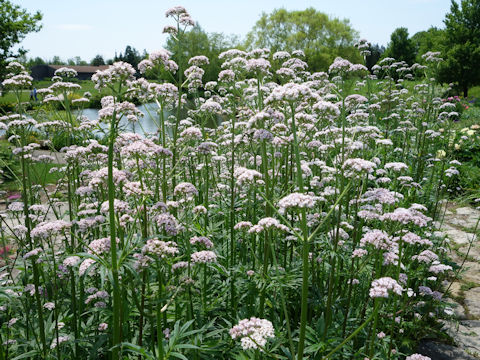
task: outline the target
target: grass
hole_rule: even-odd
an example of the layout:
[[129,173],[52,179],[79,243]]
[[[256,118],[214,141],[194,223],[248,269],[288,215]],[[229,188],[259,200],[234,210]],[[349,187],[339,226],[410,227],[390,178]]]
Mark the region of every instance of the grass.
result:
[[480,86],[476,86],[469,89],[469,94],[468,92],[469,97],[476,98],[480,98]]
[[[50,173],[50,169],[60,166],[58,164],[46,163],[33,163],[29,170],[30,170],[32,185],[40,185],[43,187],[48,184],[55,184],[60,180],[63,175],[57,172]],[[12,162],[9,158],[2,155],[0,158],[0,168],[6,173],[14,173],[7,177],[3,176],[3,181],[0,185],[0,190],[9,191],[19,191],[21,187],[20,179],[21,175],[21,170],[16,162]],[[11,151],[11,145],[6,139],[0,139],[0,145],[1,153],[5,154],[5,151]]]
[[[94,87],[93,81],[89,80],[78,80],[74,79],[71,81],[81,85],[82,89],[77,92],[81,93],[88,91],[93,95],[100,93]],[[16,103],[17,100],[15,94],[12,92],[4,92],[0,98],[0,104],[12,103]],[[34,81],[33,85],[37,90],[40,89],[49,87],[53,83],[49,80],[42,80],[38,81]],[[23,90],[21,98],[21,101],[24,102],[30,101],[30,90]]]
[[[40,185],[43,187],[49,184],[55,184],[62,178],[62,174],[57,172],[51,173],[49,172],[51,168],[57,167],[60,165],[56,164],[35,163],[30,167],[32,185]],[[0,189],[6,191],[11,192],[16,191],[20,191],[21,187],[21,183],[18,179],[16,180],[6,181],[0,184]],[[21,174],[15,174],[19,177]]]

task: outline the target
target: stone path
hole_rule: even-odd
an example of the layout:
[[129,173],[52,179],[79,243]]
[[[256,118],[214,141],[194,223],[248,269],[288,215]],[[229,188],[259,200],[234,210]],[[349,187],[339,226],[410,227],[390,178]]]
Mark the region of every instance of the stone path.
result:
[[444,329],[459,348],[450,349],[452,356],[444,359],[480,359],[480,243],[478,235],[480,231],[479,221],[480,217],[480,211],[469,207],[456,207],[449,203],[441,230],[446,234],[450,241],[450,255],[452,260],[459,265],[464,264],[458,277],[450,287],[447,300],[451,305],[453,313],[453,319],[444,322]]
[[65,154],[59,152],[47,150],[34,150],[33,155],[35,157],[37,157],[43,155],[47,155],[52,156],[55,158],[54,163],[59,164],[66,164],[65,158]]

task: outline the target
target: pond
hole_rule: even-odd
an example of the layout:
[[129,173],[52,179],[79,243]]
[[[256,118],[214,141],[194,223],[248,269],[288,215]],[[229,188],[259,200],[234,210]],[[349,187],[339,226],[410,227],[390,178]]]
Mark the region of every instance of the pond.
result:
[[[156,133],[158,128],[160,127],[160,120],[157,112],[158,106],[154,103],[149,103],[138,106],[138,109],[145,115],[139,119],[139,121],[135,123],[129,122],[125,117],[121,119],[120,124],[123,132],[135,132],[143,135],[148,134]],[[83,110],[82,114],[91,120],[98,120],[98,109],[87,108]],[[223,120],[221,116],[215,116],[215,118],[209,118],[204,126],[211,128],[215,128]],[[167,121],[168,116],[172,115],[176,115],[175,110],[171,111],[166,111],[165,109],[164,114],[165,121]],[[187,103],[187,108],[182,108],[181,115],[182,120],[187,116],[188,105]],[[101,124],[102,129],[106,129],[109,127],[105,122]]]
[[[135,123],[129,122],[126,118],[122,118],[120,122],[121,127],[124,131],[140,133],[140,134],[155,133],[159,126],[159,117],[157,113],[158,106],[154,103],[149,103],[138,106],[138,109],[145,115],[139,119],[139,121]],[[89,108],[83,110],[82,114],[92,121],[98,119],[98,109],[93,109]],[[165,120],[172,113],[164,110]],[[102,123],[102,129],[109,126],[106,124]]]

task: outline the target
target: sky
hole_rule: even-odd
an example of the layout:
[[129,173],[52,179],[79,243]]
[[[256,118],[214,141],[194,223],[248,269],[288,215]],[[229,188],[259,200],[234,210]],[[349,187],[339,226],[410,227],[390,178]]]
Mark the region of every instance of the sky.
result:
[[407,27],[411,36],[419,31],[426,30],[431,26],[443,27],[443,19],[450,8],[451,0],[309,0],[186,0],[180,1],[159,0],[10,0],[32,12],[38,10],[43,14],[42,29],[37,33],[28,34],[20,45],[29,51],[27,56],[49,59],[58,54],[64,60],[78,56],[89,62],[97,53],[107,59],[124,50],[129,44],[141,52],[145,49],[149,52],[164,46],[167,37],[161,33],[165,25],[173,24],[171,18],[165,18],[165,10],[178,4],[184,6],[194,19],[207,32],[220,32],[239,35],[243,38],[252,28],[263,12],[268,13],[277,8],[285,8],[289,10],[301,10],[312,7],[333,17],[350,20],[352,27],[360,33],[360,37],[381,45],[387,45],[392,31],[399,27]]

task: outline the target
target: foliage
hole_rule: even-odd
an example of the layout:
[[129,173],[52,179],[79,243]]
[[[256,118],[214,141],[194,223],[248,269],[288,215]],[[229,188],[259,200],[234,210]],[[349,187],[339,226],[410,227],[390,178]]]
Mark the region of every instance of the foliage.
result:
[[38,24],[42,18],[42,14],[38,12],[31,14],[25,9],[18,5],[14,4],[8,0],[0,0],[0,76],[0,82],[4,78],[6,71],[7,60],[12,57],[16,57],[25,53],[27,51],[22,48],[19,49],[17,53],[12,51],[12,47],[21,42],[26,35],[31,32],[36,32],[40,30],[42,25]]
[[56,65],[66,65],[66,63],[60,58],[61,57],[56,55],[49,61],[48,62],[49,64]]
[[0,176],[1,180],[6,182],[15,180],[18,174],[19,170],[19,166],[18,162],[14,157],[12,153],[11,145],[2,141],[0,144]]
[[312,8],[299,11],[288,11],[284,9],[277,9],[269,14],[264,13],[247,36],[246,45],[250,49],[255,47],[268,48],[273,52],[280,50],[289,51],[300,49],[305,52],[306,60],[312,71],[325,71],[336,57],[342,57],[354,62],[360,62],[359,53],[354,49],[354,44],[358,37],[358,33],[351,26],[348,20],[341,20],[337,18],[331,18],[327,15]]
[[422,58],[420,57],[429,51],[441,52],[444,50],[445,30],[434,27],[431,27],[427,30],[418,32],[413,35],[410,40],[415,44],[416,62],[418,63],[422,63]]
[[136,68],[138,64],[141,60],[145,58],[146,55],[145,50],[143,55],[142,55],[133,47],[129,45],[127,45],[123,54],[120,52],[117,56],[117,53],[112,61],[123,61],[130,64],[134,67]]
[[441,68],[440,76],[440,80],[448,83],[452,83],[456,84],[459,90],[463,92],[463,96],[467,98],[469,88],[480,83],[480,68],[478,65],[480,62],[480,0],[462,0],[460,4],[452,0],[450,11],[446,16],[444,21],[445,25],[445,50],[443,55],[446,61]]
[[409,37],[408,29],[404,27],[401,27],[394,30],[391,35],[391,39],[383,56],[386,57],[390,57],[395,59],[398,61],[404,61],[408,64],[412,66],[415,61],[416,51],[414,42]]
[[216,81],[221,70],[221,61],[217,56],[222,52],[231,48],[241,48],[239,39],[235,36],[231,35],[229,36],[222,33],[206,33],[198,23],[190,30],[177,34],[178,41],[171,35],[167,40],[166,47],[172,54],[172,58],[179,66],[182,70],[188,68],[188,60],[193,56],[203,55],[209,57],[209,63],[205,68],[205,72],[204,77],[205,81]]
[[98,66],[105,65],[105,62],[102,56],[101,55],[97,55],[91,60],[90,65],[94,66]]
[[480,192],[478,186],[480,183],[480,110],[475,107],[468,107],[463,113],[452,140],[454,144],[454,155],[456,159],[461,162],[461,166],[457,167],[460,173],[456,180],[451,186],[453,192],[460,196],[474,199],[480,197]]
[[373,66],[380,60],[382,56],[385,51],[385,47],[378,44],[371,44],[368,49],[369,52],[370,50],[370,54],[366,56],[366,64],[367,68],[371,71]]
[[88,65],[88,63],[79,56],[75,56],[74,58],[71,58],[67,60],[67,65],[74,66],[81,66]]

